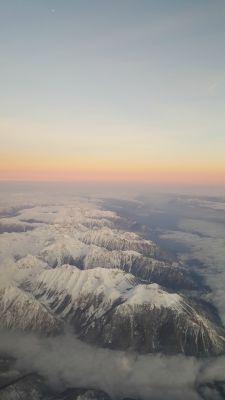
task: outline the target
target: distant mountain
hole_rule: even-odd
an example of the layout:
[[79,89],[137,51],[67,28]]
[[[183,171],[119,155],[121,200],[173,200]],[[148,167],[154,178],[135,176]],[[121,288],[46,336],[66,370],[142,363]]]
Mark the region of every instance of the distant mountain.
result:
[[[143,248],[140,244],[143,239],[129,235],[130,239],[128,242],[128,235],[127,231],[125,244],[121,242],[121,234],[108,229],[106,230],[110,238],[109,242],[106,235],[104,243],[103,236],[103,231],[99,232],[96,239],[96,233],[89,230],[77,234],[79,239],[71,237],[65,238],[60,238],[51,243],[41,250],[40,257],[52,267],[61,266],[65,264],[73,265],[83,269],[89,269],[98,267],[105,268],[117,268],[130,273],[146,281],[157,283],[174,290],[184,289],[195,290],[199,288],[199,284],[192,272],[189,271],[178,263],[173,263],[169,260],[166,262],[149,255],[148,257],[135,250],[137,248],[141,251],[148,252],[153,255],[155,253],[160,254],[160,249],[150,241],[144,241]],[[102,246],[93,244],[102,238]],[[126,247],[131,250],[121,250],[120,247]],[[93,232],[93,243],[89,240]]]
[[[93,202],[76,201],[69,205],[43,205],[19,210],[12,218],[12,224],[27,224],[30,229],[19,232],[5,232],[0,235],[0,261],[4,264],[7,258],[13,265],[12,282],[2,286],[0,290],[0,326],[9,329],[29,330],[48,335],[56,334],[63,331],[64,327],[69,324],[78,336],[88,342],[113,349],[132,349],[142,353],[161,352],[168,354],[184,353],[188,355],[204,356],[224,353],[225,347],[224,330],[207,305],[199,299],[194,300],[187,295],[182,295],[179,290],[192,291],[200,288],[195,276],[182,265],[165,259],[165,254],[153,241],[143,238],[141,234],[118,229],[119,218],[114,212],[102,210]],[[10,222],[7,216],[7,227]]]
[[144,255],[152,257],[157,257],[158,254],[160,254],[160,250],[153,241],[143,239],[135,233],[116,230],[105,227],[101,229],[89,230],[82,232],[83,231],[76,233],[79,240],[89,245],[93,244],[110,250],[131,250],[136,251]]

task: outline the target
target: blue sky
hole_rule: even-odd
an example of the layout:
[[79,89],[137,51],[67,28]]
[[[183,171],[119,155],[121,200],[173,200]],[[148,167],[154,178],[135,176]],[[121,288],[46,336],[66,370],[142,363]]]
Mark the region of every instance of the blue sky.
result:
[[[96,156],[116,148],[121,139],[124,153],[128,145],[129,158],[133,155],[133,148],[139,147],[138,159],[142,157],[141,141],[143,145],[143,159],[148,157],[144,148],[149,142],[153,143],[149,156],[162,154],[170,160],[188,153],[186,164],[192,156],[217,161],[224,167],[223,160],[225,141],[225,4],[224,0],[167,1],[121,0],[106,1],[46,0],[0,0],[0,43],[1,55],[0,81],[1,85],[0,98],[0,132],[5,153],[31,151],[45,151],[45,137],[49,136],[48,146],[55,137],[58,144],[56,152],[65,147],[65,156],[71,152],[65,145],[65,138],[77,144],[76,150],[79,154],[95,152],[95,144],[104,143],[100,150],[96,148]],[[35,138],[38,130],[40,137],[38,143]],[[87,147],[81,138],[86,137]],[[129,142],[133,146],[129,153]]]

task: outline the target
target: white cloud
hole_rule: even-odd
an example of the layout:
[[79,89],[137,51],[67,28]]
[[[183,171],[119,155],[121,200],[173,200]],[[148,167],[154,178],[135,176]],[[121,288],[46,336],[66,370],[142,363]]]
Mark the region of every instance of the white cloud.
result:
[[198,273],[203,276],[207,285],[212,289],[212,293],[208,294],[208,299],[212,301],[218,309],[223,322],[225,323],[225,241],[225,229],[223,225],[218,223],[201,220],[186,219],[182,219],[179,225],[180,230],[169,231],[162,233],[160,237],[163,239],[168,239],[183,244],[188,247],[188,251],[179,253],[179,257],[184,260],[196,259],[203,263],[205,267],[197,269]]
[[0,332],[0,352],[4,351],[14,355],[19,361],[18,366],[29,371],[34,369],[47,378],[55,385],[63,384],[67,386],[79,387],[86,386],[99,387],[107,392],[114,398],[121,398],[129,396],[136,398],[160,400],[165,399],[165,393],[168,400],[200,400],[195,390],[195,379],[202,366],[202,362],[193,357],[177,356],[164,356],[160,354],[140,355],[136,353],[122,352],[96,348],[77,340],[74,335],[68,334],[54,338],[39,338],[30,334],[20,334]]

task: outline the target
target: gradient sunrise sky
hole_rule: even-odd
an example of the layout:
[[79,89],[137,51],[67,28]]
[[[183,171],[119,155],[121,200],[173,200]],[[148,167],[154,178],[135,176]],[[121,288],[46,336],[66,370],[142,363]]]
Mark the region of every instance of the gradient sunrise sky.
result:
[[0,180],[110,181],[225,184],[225,0],[36,0],[0,0],[0,135],[1,139],[0,156]]

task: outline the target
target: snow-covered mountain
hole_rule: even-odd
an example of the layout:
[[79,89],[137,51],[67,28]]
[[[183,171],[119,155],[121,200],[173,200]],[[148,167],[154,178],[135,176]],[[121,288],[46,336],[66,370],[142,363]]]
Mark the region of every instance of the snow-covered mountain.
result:
[[[82,269],[89,269],[98,267],[105,268],[116,268],[130,273],[146,281],[158,283],[174,290],[181,289],[189,289],[194,290],[198,288],[198,283],[194,278],[192,273],[177,263],[166,262],[152,257],[147,257],[134,250],[112,250],[93,244],[87,244],[76,238],[68,236],[63,236],[48,244],[44,248],[40,253],[39,257],[53,267],[60,266],[64,264],[68,264],[80,267]],[[82,236],[89,235],[91,231],[87,230],[82,232]],[[150,247],[153,242],[146,241]],[[119,234],[118,241],[115,247],[119,247]],[[132,240],[129,245],[132,247]],[[138,242],[141,242],[140,237]]]
[[13,286],[10,286],[0,290],[0,327],[16,330],[33,331],[41,333],[53,335],[62,331],[62,322],[54,315],[50,312],[37,300],[36,300],[32,294]]
[[198,288],[198,283],[193,277],[192,273],[177,263],[166,262],[150,257],[146,257],[136,251],[130,250],[114,250],[110,251],[98,246],[90,246],[86,256],[84,257],[83,264],[84,269],[100,267],[105,268],[117,268],[130,273],[137,277],[149,282],[154,282],[174,290],[179,289],[189,289],[193,290]]
[[135,233],[116,230],[104,227],[103,229],[88,230],[83,232],[78,232],[77,235],[78,239],[85,243],[89,245],[93,244],[110,250],[131,250],[136,251],[144,255],[152,257],[159,255],[159,250],[155,243],[149,240],[145,240],[139,236]]
[[215,354],[223,352],[225,347],[224,331],[217,327],[209,313],[184,297],[175,293],[169,293],[156,284],[143,284],[134,276],[115,269],[106,269],[99,268],[83,271],[68,265],[57,268],[46,270],[39,276],[33,291],[34,295],[52,312],[71,324],[78,335],[88,341],[112,348],[126,349],[131,348],[143,352],[153,352],[162,351],[166,353],[184,352],[186,354]]
[[[77,199],[64,204],[52,204],[20,206],[10,218],[11,206],[4,208],[6,229],[0,234],[0,266],[4,278],[0,283],[0,323],[2,327],[11,329],[30,330],[46,334],[54,334],[63,330],[65,325],[69,325],[79,337],[86,341],[111,348],[126,349],[130,348],[142,352],[150,352],[181,353],[198,355],[219,354],[224,352],[224,332],[219,323],[213,316],[209,307],[205,307],[200,301],[191,299],[176,292],[181,289],[196,290],[199,284],[191,273],[182,265],[165,259],[160,248],[153,241],[143,238],[141,234],[130,232],[120,228],[120,218],[113,212],[101,209],[98,202]],[[9,224],[27,228],[17,231],[8,229]]]

